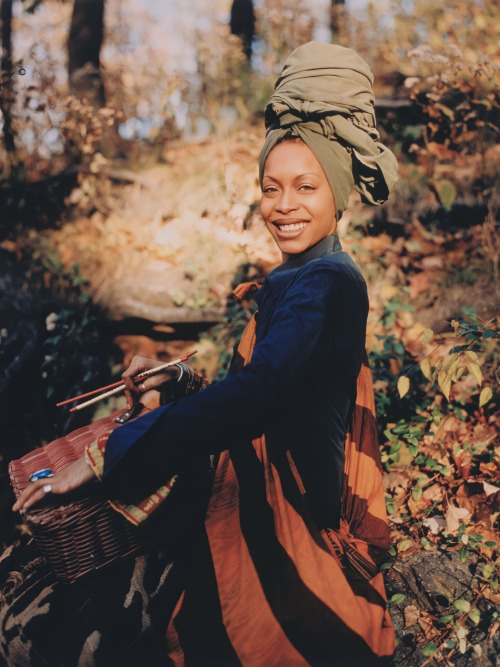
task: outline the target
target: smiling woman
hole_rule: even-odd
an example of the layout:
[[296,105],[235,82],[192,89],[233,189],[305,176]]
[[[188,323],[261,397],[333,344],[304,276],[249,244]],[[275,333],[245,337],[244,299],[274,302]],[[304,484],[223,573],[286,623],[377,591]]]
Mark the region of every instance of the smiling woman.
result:
[[265,163],[262,184],[262,196],[260,210],[267,227],[282,252],[284,262],[291,256],[301,253],[336,231],[335,203],[332,191],[321,166],[311,150],[299,139],[289,139],[277,145],[270,153]]
[[[186,522],[191,518],[190,549],[176,549],[178,562],[182,559],[182,580],[167,577],[162,585],[183,591],[172,614],[164,608],[168,655],[176,667],[210,665],[237,667],[373,666],[387,664],[395,645],[379,566],[389,545],[374,410],[373,390],[364,350],[368,305],[366,285],[354,262],[342,250],[335,228],[354,188],[368,204],[381,204],[388,196],[396,175],[395,157],[378,140],[373,108],[372,74],[364,61],[350,49],[312,42],[296,49],[288,59],[266,110],[267,137],[260,156],[261,212],[266,225],[280,249],[284,260],[260,286],[247,284],[235,290],[238,298],[253,296],[258,307],[238,346],[227,378],[200,391],[176,393],[171,387],[190,372],[182,365],[175,374],[151,376],[137,385],[133,376],[158,364],[153,360],[135,357],[123,378],[132,395],[157,393],[161,405],[88,446],[85,459],[50,478],[51,494],[65,493],[95,474],[107,496],[132,507],[176,473],[178,477],[173,493],[181,494]],[[196,529],[200,506],[187,486],[194,470],[204,466],[210,455],[215,459],[209,495],[202,500],[203,525]],[[20,510],[44,495],[43,478],[15,504]],[[181,543],[180,532],[169,535],[173,544]]]

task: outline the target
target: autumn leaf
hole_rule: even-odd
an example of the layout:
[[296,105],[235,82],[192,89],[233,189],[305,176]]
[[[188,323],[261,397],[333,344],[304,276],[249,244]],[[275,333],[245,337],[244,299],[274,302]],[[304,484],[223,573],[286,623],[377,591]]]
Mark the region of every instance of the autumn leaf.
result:
[[473,377],[474,377],[478,384],[481,384],[483,379],[482,372],[480,367],[477,362],[472,362],[472,361],[467,363],[467,368]]
[[422,342],[424,345],[429,343],[432,339],[434,335],[433,329],[427,328],[422,332]]
[[431,365],[428,358],[424,358],[420,363],[419,365],[422,372],[425,378],[429,381],[431,381],[432,377],[432,370]]
[[402,398],[407,394],[407,393],[410,387],[410,382],[408,377],[406,376],[402,376],[398,379],[397,388],[401,399]]
[[448,401],[449,397],[451,388],[451,379],[448,373],[444,369],[438,373],[438,383],[441,390]]
[[450,533],[456,532],[463,521],[471,516],[471,513],[467,509],[463,508],[456,507],[450,504],[445,514],[446,522],[446,530]]
[[490,401],[493,395],[493,393],[491,387],[484,387],[481,392],[480,394],[479,401],[479,406],[481,407]]

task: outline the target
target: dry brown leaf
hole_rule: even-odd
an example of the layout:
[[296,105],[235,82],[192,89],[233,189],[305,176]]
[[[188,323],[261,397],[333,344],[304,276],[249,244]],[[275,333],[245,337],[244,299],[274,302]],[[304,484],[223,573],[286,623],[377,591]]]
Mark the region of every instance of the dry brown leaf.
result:
[[426,638],[430,638],[435,635],[435,630],[433,622],[428,616],[427,614],[422,613],[418,620],[418,623],[422,629]]
[[435,516],[424,519],[423,524],[425,526],[430,530],[433,535],[438,535],[446,526],[446,522],[445,518],[441,515],[435,515]]
[[455,532],[459,527],[461,523],[466,522],[471,517],[471,513],[467,509],[459,507],[456,507],[450,504],[445,514],[446,524],[446,530],[450,533]]
[[423,490],[422,497],[433,502],[440,502],[443,498],[443,488],[441,484],[435,483],[428,487]]
[[404,608],[405,625],[405,629],[406,628],[413,626],[418,620],[421,614],[420,610],[414,605],[409,605]]
[[426,272],[422,272],[412,276],[409,282],[408,291],[410,299],[414,299],[419,296],[419,295],[428,291],[430,284],[429,277]]

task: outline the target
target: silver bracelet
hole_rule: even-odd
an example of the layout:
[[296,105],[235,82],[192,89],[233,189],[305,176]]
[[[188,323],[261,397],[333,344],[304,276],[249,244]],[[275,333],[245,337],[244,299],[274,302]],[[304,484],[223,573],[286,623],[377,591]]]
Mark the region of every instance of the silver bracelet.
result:
[[180,382],[183,377],[185,373],[184,367],[180,364],[175,364],[175,368],[176,367],[180,370],[180,374],[178,378],[177,377],[177,382]]

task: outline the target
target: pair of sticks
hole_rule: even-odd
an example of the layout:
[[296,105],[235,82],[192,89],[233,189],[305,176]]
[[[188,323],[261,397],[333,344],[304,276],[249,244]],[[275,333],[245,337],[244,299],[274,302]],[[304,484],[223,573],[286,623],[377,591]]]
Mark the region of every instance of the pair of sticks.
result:
[[[65,400],[56,404],[59,407],[91,396],[95,397],[78,405],[70,409],[69,412],[73,412],[78,411],[97,402],[119,393],[125,389],[125,384],[122,380],[114,383]],[[134,382],[138,382],[146,378],[159,373],[170,367],[184,362],[196,353],[196,349],[180,358],[140,373],[133,377]],[[96,393],[100,395],[95,396]]]

